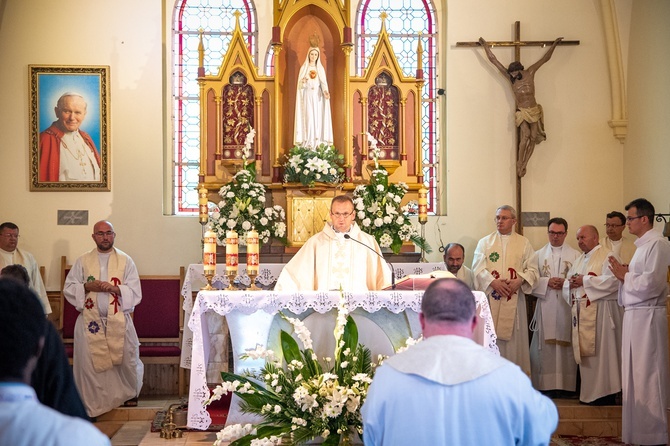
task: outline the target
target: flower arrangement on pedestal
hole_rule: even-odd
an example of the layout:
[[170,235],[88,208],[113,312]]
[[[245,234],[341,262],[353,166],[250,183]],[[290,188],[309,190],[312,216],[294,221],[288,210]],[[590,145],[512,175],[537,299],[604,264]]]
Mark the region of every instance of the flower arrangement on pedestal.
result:
[[218,244],[225,245],[226,231],[235,230],[239,235],[240,244],[246,244],[246,233],[252,229],[258,231],[260,243],[268,243],[272,237],[285,243],[286,237],[285,209],[278,205],[266,207],[265,186],[256,182],[256,176],[255,163],[248,163],[247,159],[250,153],[255,132],[252,128],[245,141],[245,148],[242,152],[243,168],[234,175],[231,181],[223,186],[219,191],[221,200],[210,216],[209,223],[212,229],[217,235]]
[[315,148],[296,146],[290,149],[287,159],[283,166],[285,170],[284,182],[298,182],[308,187],[312,187],[318,182],[322,183],[337,184],[341,183],[344,179],[343,156],[336,151],[334,146],[322,144]]
[[311,334],[300,320],[283,316],[293,327],[303,346],[302,350],[290,334],[282,330],[280,336],[283,357],[276,358],[274,352],[258,347],[242,356],[255,359],[266,358],[266,365],[259,371],[239,375],[223,372],[224,383],[215,388],[208,404],[233,391],[242,400],[241,409],[245,412],[260,415],[264,420],[256,425],[230,425],[218,433],[215,446],[227,442],[232,446],[244,446],[275,445],[286,439],[289,444],[299,445],[321,436],[324,445],[337,445],[349,438],[353,430],[362,433],[362,420],[360,410],[372,379],[374,367],[369,349],[358,343],[358,331],[355,323],[348,313],[343,295],[340,300],[335,330],[336,347],[333,358],[325,358],[325,368],[318,360],[312,348]]
[[378,160],[380,149],[378,149],[376,139],[367,133],[371,148],[370,155],[375,163],[375,167],[372,171],[369,185],[360,185],[355,188],[353,198],[356,214],[356,221],[363,231],[374,236],[381,248],[389,248],[396,254],[400,252],[403,242],[410,241],[428,253],[433,251],[408,218],[409,214],[416,214],[417,208],[416,202],[410,202],[405,205],[401,206],[402,199],[408,190],[408,185],[402,182],[394,184],[389,184],[388,173],[384,167],[379,165]]

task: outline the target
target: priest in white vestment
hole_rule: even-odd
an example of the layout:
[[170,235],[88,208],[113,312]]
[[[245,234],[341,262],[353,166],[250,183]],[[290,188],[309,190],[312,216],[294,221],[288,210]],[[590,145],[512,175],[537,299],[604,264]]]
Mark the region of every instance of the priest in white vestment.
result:
[[531,324],[532,337],[530,350],[532,381],[535,388],[544,391],[559,390],[572,392],[576,390],[577,367],[571,344],[571,308],[562,295],[562,288],[569,270],[580,253],[565,242],[569,225],[565,219],[557,217],[550,219],[547,226],[549,243],[537,251],[539,276],[532,293],[537,299],[533,320]]
[[96,417],[113,409],[138,396],[142,387],[144,367],[139,357],[139,341],[130,315],[142,299],[139,275],[133,260],[121,250],[114,248],[115,233],[112,224],[106,221],[95,223],[93,237],[97,247],[77,259],[67,276],[64,287],[65,298],[80,312],[75,324],[73,366],[74,378],[89,416]]
[[608,250],[611,250],[625,265],[629,264],[636,250],[636,244],[629,238],[623,236],[626,221],[624,216],[621,212],[613,211],[606,215],[606,236],[600,238],[599,244]]
[[36,293],[40,300],[44,309],[46,315],[53,313],[49,302],[44,284],[40,273],[38,264],[31,253],[18,248],[19,234],[19,229],[16,224],[9,222],[5,222],[0,225],[0,269],[10,265],[17,264],[24,266],[28,273],[30,280],[30,288]]
[[525,295],[531,291],[539,276],[537,268],[537,256],[528,239],[513,232],[517,216],[513,207],[505,205],[497,209],[496,214],[497,231],[479,240],[475,251],[472,268],[475,279],[475,289],[485,292],[488,296],[496,332],[498,337],[497,342],[502,356],[518,365],[527,375],[531,375],[528,334],[528,321]]
[[391,284],[391,271],[389,266],[384,260],[379,247],[374,237],[362,231],[355,222],[354,204],[351,198],[345,195],[333,197],[330,212],[332,223],[327,223],[321,232],[311,237],[285,266],[280,274],[275,287],[276,291],[313,290],[340,290],[357,292],[371,290],[379,290]]
[[617,302],[618,281],[609,268],[609,258],[615,255],[598,244],[598,231],[593,225],[581,226],[577,232],[578,244],[583,253],[568,272],[569,280],[563,284],[563,297],[572,305],[572,343],[575,360],[579,366],[581,380],[580,401],[586,403],[605,404],[610,405],[615,403],[615,394],[621,391],[621,357],[622,311]]
[[655,211],[653,205],[645,199],[636,199],[626,206],[628,227],[630,233],[639,237],[635,242],[637,249],[628,267],[612,260],[611,268],[619,281],[619,303],[625,310],[623,319],[622,380],[623,389],[622,440],[627,443],[638,444],[666,444],[668,440],[667,416],[669,375],[668,368],[668,326],[667,322],[668,268],[670,264],[670,243],[653,229]]
[[464,265],[465,255],[465,248],[460,243],[449,243],[444,248],[444,252],[443,259],[448,271],[460,280],[467,284],[470,289],[474,291],[474,275],[471,269]]

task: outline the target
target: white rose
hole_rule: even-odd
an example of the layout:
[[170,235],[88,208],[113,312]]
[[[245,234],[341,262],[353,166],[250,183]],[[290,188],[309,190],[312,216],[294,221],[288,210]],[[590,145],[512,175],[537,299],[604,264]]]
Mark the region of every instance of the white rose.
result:
[[250,222],[248,221],[244,221],[242,224],[242,229],[246,231],[250,229],[251,229],[252,226]]

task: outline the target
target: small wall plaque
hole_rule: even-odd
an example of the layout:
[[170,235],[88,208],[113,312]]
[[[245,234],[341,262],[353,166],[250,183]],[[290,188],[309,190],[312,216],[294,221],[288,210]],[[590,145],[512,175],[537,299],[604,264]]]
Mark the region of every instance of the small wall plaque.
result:
[[521,219],[523,227],[539,227],[546,226],[550,218],[550,212],[521,212]]
[[59,225],[88,225],[88,210],[58,210],[57,223]]

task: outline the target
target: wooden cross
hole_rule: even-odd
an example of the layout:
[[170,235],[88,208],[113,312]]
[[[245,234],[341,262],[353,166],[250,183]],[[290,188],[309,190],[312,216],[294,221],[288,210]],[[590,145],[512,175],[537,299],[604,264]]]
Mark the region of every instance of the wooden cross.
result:
[[[514,47],[514,61],[520,62],[520,53],[522,47],[537,46],[543,47],[554,44],[554,41],[522,41],[520,34],[520,21],[514,23],[514,41],[486,41],[492,48],[496,46],[503,47]],[[521,206],[522,202],[521,195],[521,179],[517,172],[516,179],[516,209],[518,217],[517,222],[517,232],[523,234],[523,229],[521,215]],[[456,47],[477,47],[482,45],[477,41],[475,42],[457,42]],[[580,45],[580,40],[562,40],[557,45]],[[519,141],[518,129],[516,147],[518,147]],[[517,163],[519,152],[517,148]]]

